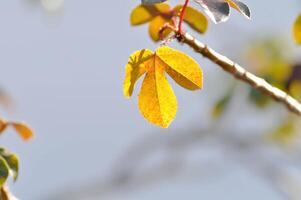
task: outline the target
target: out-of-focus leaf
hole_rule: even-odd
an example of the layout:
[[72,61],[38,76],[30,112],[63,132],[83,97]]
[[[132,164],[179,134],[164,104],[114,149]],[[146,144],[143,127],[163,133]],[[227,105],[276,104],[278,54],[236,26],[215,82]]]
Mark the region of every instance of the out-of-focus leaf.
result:
[[301,44],[301,13],[297,18],[294,24],[293,32],[294,36],[294,38],[297,44]]
[[271,138],[272,139],[286,145],[291,144],[291,143],[295,138],[297,135],[297,133],[294,121],[291,119],[289,120],[288,120],[275,129],[270,136]]
[[[184,17],[184,21],[191,27],[195,30],[200,33],[204,33],[207,31],[208,25],[208,21],[207,19],[202,13],[195,9],[191,7],[187,7],[185,13]],[[181,5],[179,5],[175,7],[174,10],[179,16],[181,9],[184,7]]]
[[126,76],[125,77],[123,90],[124,94],[125,97],[129,98],[132,94],[136,82],[146,71],[145,62],[153,56],[153,52],[149,50],[145,49],[144,50],[138,51],[132,54],[130,58],[129,59],[128,63],[125,68],[126,72]]
[[9,175],[9,167],[7,163],[4,158],[0,156],[0,187],[2,187],[5,183]]
[[173,49],[166,46],[159,48],[156,53],[156,54],[166,65],[166,72],[180,85],[185,88],[190,90],[194,90],[201,89],[203,85],[203,74],[197,62],[190,57],[183,53],[179,51]]
[[10,109],[11,109],[13,105],[13,101],[11,97],[7,92],[7,91],[2,88],[0,88],[0,103],[4,108],[9,110]]
[[17,132],[24,140],[28,140],[34,136],[32,135],[34,135],[32,130],[31,129],[27,124],[19,122],[11,122],[10,124],[12,125]]
[[8,192],[3,188],[5,187],[1,187],[0,192],[1,198],[0,199],[3,200],[11,200],[9,199],[9,195]]
[[3,119],[0,119],[0,133],[2,133],[6,130],[7,126],[7,122]]
[[4,186],[0,189],[0,197],[1,195],[0,199],[3,200],[18,200],[16,197],[11,194],[11,192],[9,192],[8,188]]
[[265,66],[267,67],[266,72],[266,76],[269,76],[274,85],[278,84],[279,85],[277,86],[282,85],[281,87],[283,87],[283,84],[286,80],[289,75],[290,75],[292,68],[290,64],[284,60],[280,59],[275,59],[270,61],[269,65]]
[[[193,90],[202,88],[202,72],[196,62],[191,58],[183,53],[164,46],[157,49],[157,51],[151,55],[147,56],[146,59],[142,59],[141,64],[146,72],[146,75],[142,84],[141,90],[139,94],[139,108],[143,116],[150,122],[163,128],[167,128],[175,117],[177,110],[177,101],[173,91],[166,78],[164,72],[165,71],[178,83],[185,88]],[[131,90],[129,88],[140,76],[136,75],[134,81],[130,81],[130,75],[126,75],[125,94],[129,94]],[[150,55],[151,51],[147,50],[143,50],[135,53],[130,57],[136,57],[143,52],[148,51]],[[131,69],[125,73],[130,73]]]
[[14,181],[16,181],[18,177],[19,167],[19,160],[16,154],[14,154],[10,152],[6,149],[2,148],[0,148],[0,156],[6,160],[4,161],[6,161],[11,173],[12,173],[12,175],[14,179]]
[[295,80],[297,81],[293,81],[291,84],[289,90],[291,91],[289,91],[290,93],[294,98],[301,99],[301,81],[299,80]]
[[161,3],[166,1],[168,0],[141,0],[142,4],[156,4]]
[[217,101],[212,110],[212,114],[213,118],[215,118],[216,119],[221,117],[221,116],[224,112],[229,104],[230,101],[232,96],[232,89],[231,91],[224,96],[224,97]]
[[132,25],[139,25],[150,21],[155,17],[161,14],[162,13],[167,12],[170,10],[170,6],[167,4],[158,4],[154,5],[140,5],[133,9],[130,19]]
[[252,88],[250,91],[250,96],[249,94],[251,102],[255,104],[256,106],[261,107],[261,108],[266,106],[270,102],[270,98],[265,95],[264,95],[258,91]]
[[64,0],[41,0],[41,3],[42,5],[47,11],[52,12],[57,12],[63,8],[64,4]]
[[[279,89],[286,90],[293,69],[291,65],[290,53],[290,49],[285,41],[280,37],[269,37],[253,41],[251,46],[249,47],[245,54],[247,59],[248,65],[253,67],[252,71],[262,77],[266,80],[271,84]],[[256,106],[263,107],[269,105],[270,101],[270,98],[253,89],[251,89],[249,97],[250,97],[251,102],[255,103]]]

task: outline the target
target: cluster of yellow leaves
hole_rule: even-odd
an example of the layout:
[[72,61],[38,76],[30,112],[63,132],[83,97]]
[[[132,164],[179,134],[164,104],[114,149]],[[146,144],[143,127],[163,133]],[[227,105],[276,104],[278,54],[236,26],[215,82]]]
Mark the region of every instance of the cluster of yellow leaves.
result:
[[294,38],[297,44],[301,44],[301,13],[297,18],[294,24],[293,32],[294,36]]
[[21,136],[22,139],[26,141],[27,140],[31,139],[33,136],[34,135],[33,132],[29,126],[24,123],[20,122],[11,121],[7,121],[3,119],[0,119],[0,134],[1,134],[9,127],[13,127],[17,133]]
[[146,49],[138,51],[132,54],[126,66],[126,74],[124,82],[124,96],[128,98],[132,95],[134,86],[136,82],[142,75],[146,74],[142,84],[141,90],[138,98],[139,104],[139,108],[143,116],[150,122],[163,128],[167,128],[176,116],[177,108],[177,100],[172,89],[165,76],[165,72],[181,86],[189,90],[194,90],[201,89],[203,84],[203,74],[198,64],[192,58],[181,52],[170,48],[166,46],[164,46],[157,49],[155,53],[150,50]]
[[[166,24],[174,25],[176,17],[178,17],[183,6],[179,5],[173,8],[171,8],[167,3],[160,3],[162,4],[146,5],[140,5],[133,9],[130,20],[133,26],[144,24],[149,22],[149,35],[153,41],[160,41],[159,33],[161,28]],[[207,29],[208,25],[208,21],[206,17],[201,13],[195,9],[191,7],[187,7],[184,17],[184,22],[186,22],[189,26],[195,30],[200,33],[205,33]],[[171,30],[167,30],[161,35],[165,38],[170,34]]]

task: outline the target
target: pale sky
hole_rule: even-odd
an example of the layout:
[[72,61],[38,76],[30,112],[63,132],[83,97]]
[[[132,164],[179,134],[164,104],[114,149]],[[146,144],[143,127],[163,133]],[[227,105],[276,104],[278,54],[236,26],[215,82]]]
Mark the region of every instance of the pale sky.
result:
[[[0,48],[1,84],[11,95],[16,106],[11,113],[2,112],[7,118],[24,120],[33,127],[36,133],[35,139],[24,144],[13,131],[8,131],[2,138],[2,144],[18,154],[21,160],[21,170],[19,180],[10,186],[13,192],[23,200],[42,200],[71,186],[97,179],[111,170],[111,166],[133,142],[146,135],[159,132],[163,134],[188,127],[200,127],[206,123],[206,116],[200,112],[210,105],[210,90],[205,88],[202,92],[192,93],[174,86],[180,106],[176,119],[169,130],[162,130],[147,123],[139,113],[136,100],[137,90],[131,100],[125,100],[122,95],[122,83],[124,75],[124,67],[130,54],[136,50],[146,48],[155,49],[157,45],[153,44],[148,37],[146,26],[132,28],[129,24],[129,14],[132,8],[139,3],[139,0],[106,1],[92,0],[65,0],[64,10],[55,16],[46,14],[38,2],[33,5],[27,5],[30,0],[1,1],[0,12]],[[266,199],[281,200],[280,196],[258,178],[254,177],[243,169],[238,168],[229,174],[225,174],[222,178],[205,183],[174,181],[155,185],[116,199],[144,200],[183,199],[204,199],[241,200]],[[288,2],[281,0],[245,0],[252,10],[253,17],[250,22],[235,12],[227,23],[219,25],[210,24],[210,30],[203,40],[215,48],[235,56],[235,52],[227,49],[230,42],[235,46],[235,41],[246,42],[245,39],[257,34],[276,31],[289,35],[291,25],[300,7],[297,0]],[[176,45],[202,63],[203,69],[208,78],[207,87],[212,89],[215,69],[200,57],[187,48]]]

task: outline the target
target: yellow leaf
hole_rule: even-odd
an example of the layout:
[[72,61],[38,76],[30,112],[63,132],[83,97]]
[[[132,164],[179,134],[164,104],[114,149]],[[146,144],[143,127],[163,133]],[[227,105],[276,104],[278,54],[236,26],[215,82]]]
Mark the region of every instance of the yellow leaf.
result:
[[32,135],[34,135],[32,130],[24,123],[16,122],[12,122],[10,123],[19,134],[24,140],[28,140],[34,136]]
[[268,65],[266,65],[266,72],[268,72],[266,75],[272,78],[275,83],[273,84],[280,83],[283,85],[283,84],[287,79],[291,73],[292,69],[291,64],[288,62],[281,59],[275,58],[273,61],[272,59]]
[[202,72],[197,63],[191,58],[185,54],[167,47],[160,47],[155,54],[148,50],[142,50],[132,54],[126,69],[126,76],[124,84],[124,93],[126,97],[129,97],[132,93],[134,85],[137,80],[142,74],[146,73],[138,98],[140,111],[145,118],[150,122],[163,128],[167,128],[176,116],[177,108],[177,101],[173,91],[165,76],[165,71],[181,85],[186,88],[193,90],[202,88]]
[[153,53],[153,52],[147,49],[146,49],[135,52],[131,55],[127,65],[126,66],[126,74],[123,87],[124,96],[128,98],[129,97],[131,96],[136,82],[146,71],[145,65],[146,61],[150,59],[152,57]]
[[190,90],[194,90],[201,89],[203,85],[203,74],[197,62],[190,57],[183,53],[179,51],[173,49],[166,46],[164,46],[157,49],[156,54],[163,62],[167,65],[165,70],[178,84],[185,88]]
[[294,38],[297,44],[301,44],[301,13],[296,20],[294,24],[293,32],[294,36]]
[[296,131],[296,127],[293,119],[289,119],[274,130],[273,131],[269,136],[269,138],[280,143],[280,144],[287,145],[292,145],[295,140],[296,140],[298,135],[298,131]]
[[[207,31],[208,25],[208,21],[207,19],[202,13],[195,9],[191,7],[187,7],[185,12],[184,19],[184,20],[189,26],[195,30],[200,33],[204,33]],[[174,10],[177,14],[179,17],[180,12],[183,7],[182,5],[179,5],[175,7]]]
[[301,81],[295,80],[297,81],[293,81],[290,86],[289,91],[290,89],[290,93],[294,98],[298,99],[301,99]]
[[[159,32],[162,27],[167,23],[172,23],[172,20],[167,18],[165,18],[161,16],[157,16],[150,22],[149,29],[149,34],[152,40],[156,42],[160,40],[159,36]],[[172,31],[170,29],[166,29],[163,34],[163,38],[167,37]]]
[[149,70],[146,75],[144,80],[142,86],[139,96],[139,107],[142,114],[148,121],[163,128],[167,128],[176,116],[177,108],[177,101],[173,91],[166,78],[164,74],[164,65],[155,55],[152,59],[152,66],[150,66]]
[[170,9],[169,5],[164,3],[160,4],[152,5],[140,5],[133,9],[130,19],[132,25],[139,25],[148,22],[161,13],[168,12]]

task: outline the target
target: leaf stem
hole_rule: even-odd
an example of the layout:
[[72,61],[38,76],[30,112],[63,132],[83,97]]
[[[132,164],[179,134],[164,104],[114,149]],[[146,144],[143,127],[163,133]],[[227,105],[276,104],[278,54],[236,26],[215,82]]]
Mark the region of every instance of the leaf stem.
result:
[[184,4],[180,14],[180,18],[178,27],[179,33],[182,33],[182,26],[185,13],[187,7],[189,3],[189,0],[185,0],[185,4]]

